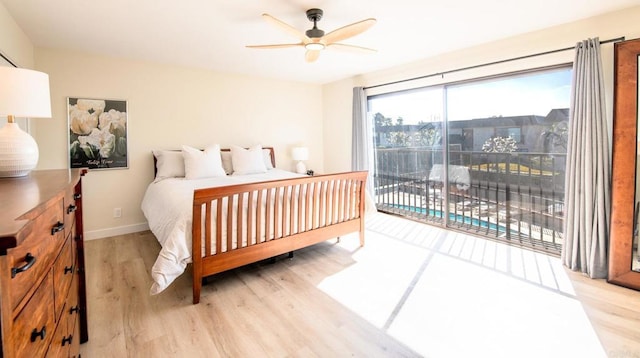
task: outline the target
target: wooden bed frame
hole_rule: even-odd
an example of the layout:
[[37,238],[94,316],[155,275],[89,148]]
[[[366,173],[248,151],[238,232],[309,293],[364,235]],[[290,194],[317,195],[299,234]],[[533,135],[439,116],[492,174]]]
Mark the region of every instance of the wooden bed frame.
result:
[[[360,245],[364,245],[365,192],[367,171],[359,171],[235,185],[195,190],[193,200],[192,235],[193,304],[199,303],[203,278],[211,275],[283,254],[343,235],[358,232]],[[273,148],[264,147],[270,150],[272,164],[275,168]],[[238,237],[234,242],[234,227]]]

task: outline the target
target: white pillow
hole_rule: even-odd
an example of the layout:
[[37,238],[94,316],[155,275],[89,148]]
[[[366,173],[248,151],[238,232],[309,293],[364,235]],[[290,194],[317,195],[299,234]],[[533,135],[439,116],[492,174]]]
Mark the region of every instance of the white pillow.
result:
[[263,149],[264,162],[267,170],[274,169],[274,167],[271,158],[271,153],[269,149]]
[[156,174],[156,178],[184,177],[185,175],[185,166],[184,162],[183,155],[180,151],[176,151],[154,150],[153,153],[156,159],[156,166],[157,170]]
[[226,173],[229,175],[233,173],[233,169],[231,153],[230,151],[221,151],[221,156],[222,166]]
[[[230,151],[221,151],[221,155],[222,165],[225,171],[228,175],[232,174],[234,171],[232,160],[232,155]],[[274,169],[274,167],[271,158],[271,151],[268,149],[263,149],[264,161],[265,166],[267,170]]]
[[218,144],[207,147],[204,151],[184,145],[182,147],[182,153],[184,158],[185,168],[185,179],[197,179],[202,178],[226,176],[224,169],[222,168],[220,152],[220,147]]
[[252,147],[247,150],[241,147],[232,145],[231,148],[231,155],[234,175],[240,175],[261,173],[265,173],[267,169],[264,162],[264,157],[261,144]]

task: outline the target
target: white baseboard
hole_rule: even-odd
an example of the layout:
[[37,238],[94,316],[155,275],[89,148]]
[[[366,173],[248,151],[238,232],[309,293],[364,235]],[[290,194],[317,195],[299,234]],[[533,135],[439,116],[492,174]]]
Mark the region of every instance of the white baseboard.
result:
[[92,240],[133,233],[149,230],[148,223],[142,223],[138,224],[117,227],[105,229],[89,231],[85,231],[84,240]]

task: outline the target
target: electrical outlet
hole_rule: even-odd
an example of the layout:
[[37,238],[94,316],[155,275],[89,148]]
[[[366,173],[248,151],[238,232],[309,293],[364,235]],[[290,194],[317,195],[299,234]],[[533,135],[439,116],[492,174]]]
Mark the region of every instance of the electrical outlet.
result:
[[122,214],[121,208],[114,208],[113,211],[113,217],[115,218],[119,218],[123,215]]

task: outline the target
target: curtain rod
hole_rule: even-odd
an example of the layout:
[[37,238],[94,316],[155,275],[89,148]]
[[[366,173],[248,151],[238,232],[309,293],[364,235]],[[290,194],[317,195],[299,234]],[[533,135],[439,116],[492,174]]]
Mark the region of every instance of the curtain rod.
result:
[[[553,50],[527,55],[491,62],[445,71],[417,77],[390,82],[366,87],[362,88],[365,90],[380,87],[427,78],[437,76],[442,76],[446,74],[468,70],[493,65],[513,61],[550,54],[575,49],[575,45],[571,47],[569,47]],[[605,44],[615,42],[624,41],[626,37],[622,36],[617,38],[601,41],[600,44]]]

